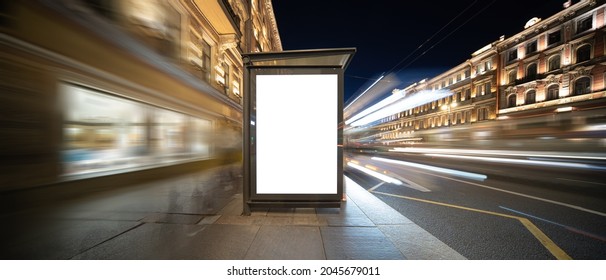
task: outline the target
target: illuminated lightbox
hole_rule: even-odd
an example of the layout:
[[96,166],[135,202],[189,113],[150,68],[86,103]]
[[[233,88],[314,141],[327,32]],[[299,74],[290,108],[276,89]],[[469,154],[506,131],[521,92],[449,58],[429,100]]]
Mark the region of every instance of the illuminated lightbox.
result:
[[256,194],[337,194],[338,156],[337,152],[338,138],[338,74],[302,74],[300,75],[256,75],[256,82],[256,172]]
[[242,54],[245,67],[244,80],[243,133],[243,214],[249,215],[254,207],[270,208],[275,207],[340,207],[343,194],[343,112],[344,72],[356,49],[350,48],[273,52]]

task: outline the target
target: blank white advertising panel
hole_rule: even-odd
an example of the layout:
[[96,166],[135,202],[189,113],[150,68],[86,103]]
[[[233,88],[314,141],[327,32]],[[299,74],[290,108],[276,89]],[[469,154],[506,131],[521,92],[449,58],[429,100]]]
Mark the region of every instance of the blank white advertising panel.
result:
[[339,82],[337,74],[300,74],[296,75],[256,75],[256,118],[253,124],[256,128],[256,194],[337,194],[338,160],[338,86]]

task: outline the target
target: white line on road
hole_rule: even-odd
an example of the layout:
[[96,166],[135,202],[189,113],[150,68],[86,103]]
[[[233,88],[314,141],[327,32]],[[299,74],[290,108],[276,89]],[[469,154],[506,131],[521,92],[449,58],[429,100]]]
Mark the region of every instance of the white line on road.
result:
[[[606,213],[601,212],[574,205],[561,202],[538,197],[521,193],[506,190],[488,186],[477,183],[457,179],[432,173],[425,172],[419,171],[421,173],[443,178],[480,187],[497,191],[519,196],[545,202],[562,206],[597,215],[606,217]],[[381,158],[373,157],[372,159],[404,165],[408,165],[414,167],[418,167],[419,164],[405,162],[401,161],[385,159]],[[446,174],[456,175],[449,172]],[[470,173],[470,174],[481,175],[481,174]],[[440,172],[442,171],[435,170],[434,171]],[[421,167],[421,168],[428,169],[428,168]]]
[[510,194],[528,198],[549,203],[558,205],[597,215],[601,216],[606,217],[606,213],[601,212],[574,205],[552,200],[547,199],[525,194],[506,190],[488,186],[477,183],[466,181],[444,176],[425,172],[422,173],[451,180],[472,185],[480,187]]
[[378,184],[367,190],[370,192],[374,191],[375,190],[379,187],[385,183],[386,182],[382,182]]

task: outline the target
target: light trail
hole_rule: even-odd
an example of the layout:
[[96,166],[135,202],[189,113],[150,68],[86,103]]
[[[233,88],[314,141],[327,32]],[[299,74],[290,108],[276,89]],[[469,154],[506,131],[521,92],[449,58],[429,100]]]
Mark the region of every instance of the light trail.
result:
[[351,162],[348,162],[348,166],[363,172],[369,175],[388,183],[392,183],[398,185],[404,185],[401,181],[391,177],[385,175],[375,171],[369,169],[358,165]]
[[499,163],[526,165],[544,166],[561,167],[576,168],[583,169],[602,170],[606,170],[606,167],[602,167],[595,165],[580,163],[568,162],[546,161],[540,160],[518,159],[504,158],[486,157],[468,156],[458,155],[436,154],[425,154],[426,156],[437,157],[450,158],[472,160]]
[[474,173],[457,170],[438,167],[427,165],[397,160],[388,159],[377,157],[370,158],[373,160],[385,162],[395,164],[418,168],[451,175],[470,179],[479,181],[483,181],[487,179],[487,176],[483,174]]

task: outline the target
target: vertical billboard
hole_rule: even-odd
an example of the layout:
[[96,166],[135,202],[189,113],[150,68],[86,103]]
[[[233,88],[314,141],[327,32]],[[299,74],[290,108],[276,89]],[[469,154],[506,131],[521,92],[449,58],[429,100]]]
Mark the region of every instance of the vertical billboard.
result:
[[287,75],[256,75],[256,139],[256,194],[337,194],[338,157],[337,153],[338,137],[338,74],[289,74]]
[[249,215],[251,207],[339,207],[343,193],[342,111],[343,105],[343,78],[344,70],[356,49],[329,50],[294,51],[277,53],[259,53],[243,55],[246,68],[245,76],[244,119],[244,213]]

